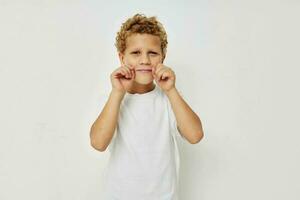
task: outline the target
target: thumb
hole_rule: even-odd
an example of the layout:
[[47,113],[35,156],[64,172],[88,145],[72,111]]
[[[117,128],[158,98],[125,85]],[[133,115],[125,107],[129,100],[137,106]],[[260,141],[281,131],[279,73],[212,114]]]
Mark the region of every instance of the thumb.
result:
[[135,75],[135,70],[133,68],[129,70],[131,71],[131,72],[133,76],[132,76],[131,80],[132,82],[135,78],[136,74]]

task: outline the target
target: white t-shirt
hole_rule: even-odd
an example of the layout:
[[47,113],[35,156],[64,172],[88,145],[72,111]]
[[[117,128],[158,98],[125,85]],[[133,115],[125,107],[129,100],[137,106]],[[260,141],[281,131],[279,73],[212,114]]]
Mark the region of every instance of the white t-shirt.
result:
[[151,91],[143,94],[134,94],[126,93],[121,103],[117,126],[112,140],[108,147],[110,154],[109,161],[104,173],[104,184],[105,200],[178,200],[178,184],[180,161],[176,137],[186,140],[180,133],[177,128],[177,122],[168,98],[158,85]]

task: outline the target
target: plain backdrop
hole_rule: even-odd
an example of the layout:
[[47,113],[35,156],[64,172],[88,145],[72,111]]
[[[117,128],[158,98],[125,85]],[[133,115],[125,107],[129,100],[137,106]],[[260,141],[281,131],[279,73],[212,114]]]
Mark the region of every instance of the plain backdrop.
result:
[[300,199],[299,97],[299,68],[300,2],[296,0],[256,0],[140,1],[52,0],[28,1],[0,0],[0,189],[0,200],[101,200],[102,176],[109,157],[109,152],[98,152],[90,146],[89,131],[91,125],[99,114],[111,89],[110,76],[111,72],[120,65],[114,44],[117,31],[125,20],[137,13],[155,16],[162,22],[168,34],[168,51],[164,64],[172,68],[176,74],[176,86],[186,101],[202,120],[205,136],[200,143],[192,145],[182,140],[178,141],[181,159],[180,180],[180,192],[181,200],[296,200]]

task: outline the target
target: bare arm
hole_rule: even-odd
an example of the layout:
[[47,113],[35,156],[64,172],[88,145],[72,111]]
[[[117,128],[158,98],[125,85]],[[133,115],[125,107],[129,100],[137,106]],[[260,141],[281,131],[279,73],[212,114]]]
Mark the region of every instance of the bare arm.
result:
[[199,117],[193,111],[183,99],[180,95],[175,87],[166,93],[169,99],[176,118],[177,123],[179,131],[188,141],[192,144],[198,143],[203,137],[204,133],[203,132],[201,121]]
[[101,151],[105,151],[108,146],[109,145],[114,134],[118,119],[119,109],[120,111],[120,105],[124,96],[124,94],[114,90],[112,90],[106,103],[100,114],[91,127],[90,132],[90,139],[92,147],[93,147],[97,150]]
[[132,67],[127,67],[129,66],[123,64],[122,66],[114,70],[110,76],[111,81],[112,85],[112,89],[108,99],[105,105],[100,114],[91,127],[90,132],[90,138],[91,146],[100,151],[105,151],[108,146],[113,138],[116,127],[118,121],[118,117],[121,103],[125,95],[127,90],[132,87],[135,75],[132,71]]

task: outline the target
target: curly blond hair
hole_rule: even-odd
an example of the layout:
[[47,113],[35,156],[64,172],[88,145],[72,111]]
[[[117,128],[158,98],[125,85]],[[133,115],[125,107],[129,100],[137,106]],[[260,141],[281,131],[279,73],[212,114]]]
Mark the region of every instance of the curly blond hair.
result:
[[124,52],[126,48],[126,38],[133,34],[138,33],[145,33],[157,36],[160,38],[161,43],[161,47],[163,60],[165,59],[166,55],[168,41],[167,40],[167,35],[165,30],[163,26],[157,19],[155,16],[149,17],[147,17],[143,14],[137,13],[132,17],[126,20],[122,25],[119,32],[117,32],[116,40],[115,45],[119,53],[124,53]]

